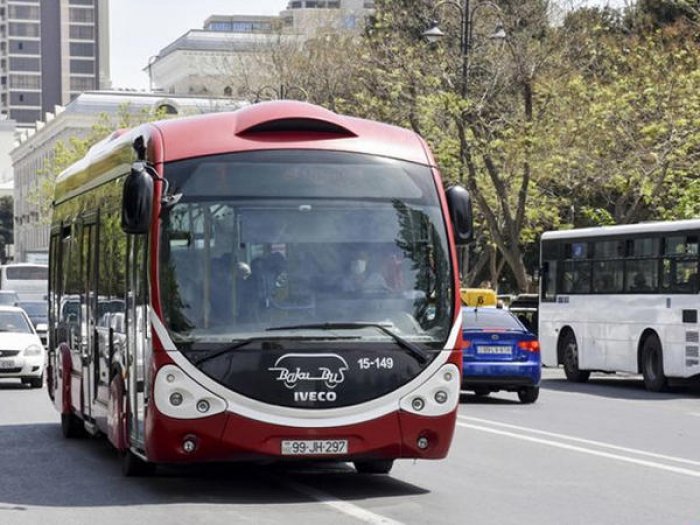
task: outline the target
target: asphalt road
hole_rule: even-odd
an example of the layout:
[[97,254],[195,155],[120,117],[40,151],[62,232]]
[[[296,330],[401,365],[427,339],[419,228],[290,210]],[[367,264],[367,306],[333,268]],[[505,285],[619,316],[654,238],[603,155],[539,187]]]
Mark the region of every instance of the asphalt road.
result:
[[62,440],[57,416],[44,391],[30,390],[10,381],[0,382],[0,525],[55,524],[139,525],[216,524],[414,524],[432,523],[477,524],[700,524],[700,386],[680,386],[665,394],[646,393],[639,378],[595,377],[586,385],[568,384],[558,370],[545,370],[540,398],[535,405],[521,405],[514,394],[502,393],[479,399],[467,393],[463,396],[455,439],[449,458],[438,462],[397,462],[390,476],[357,475],[348,465],[318,464],[292,468],[219,465],[185,469],[163,469],[156,478],[122,478],[118,458],[104,440]]

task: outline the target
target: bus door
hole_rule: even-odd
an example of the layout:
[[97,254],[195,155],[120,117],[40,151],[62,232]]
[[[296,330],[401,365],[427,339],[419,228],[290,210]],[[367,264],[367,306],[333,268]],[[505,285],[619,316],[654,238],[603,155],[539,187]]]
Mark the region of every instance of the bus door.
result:
[[82,376],[83,388],[83,415],[93,419],[93,401],[95,400],[99,374],[98,338],[96,329],[97,303],[97,224],[93,222],[85,224],[82,230],[82,282],[84,286],[84,290],[80,305],[83,310],[81,333]]
[[147,259],[146,255],[147,237],[143,235],[130,235],[128,239],[127,256],[127,351],[128,374],[127,385],[130,410],[129,434],[132,445],[143,446],[145,427],[145,413],[149,390],[148,377],[150,358],[150,335],[148,329]]

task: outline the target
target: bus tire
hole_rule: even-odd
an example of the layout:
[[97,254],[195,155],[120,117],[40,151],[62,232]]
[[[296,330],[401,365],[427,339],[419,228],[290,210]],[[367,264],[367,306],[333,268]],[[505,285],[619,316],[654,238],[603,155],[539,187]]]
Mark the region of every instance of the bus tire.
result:
[[663,354],[660,341],[656,335],[650,335],[644,341],[642,348],[642,372],[645,388],[650,391],[655,392],[662,392],[666,390],[668,385],[667,377],[665,376],[663,364]]
[[130,450],[126,450],[122,455],[122,472],[125,477],[140,477],[149,476],[155,473],[156,467],[155,463],[148,462],[143,460],[137,456]]
[[373,460],[371,461],[355,461],[354,465],[357,472],[363,474],[388,474],[391,470],[393,466],[394,460]]
[[518,390],[517,394],[519,399],[521,403],[526,404],[532,404],[537,400],[539,396],[539,392],[540,388],[537,386],[533,386],[531,387],[524,387]]
[[61,427],[62,435],[67,439],[73,439],[83,437],[85,434],[85,430],[83,421],[72,413],[61,414]]
[[579,369],[578,352],[578,348],[575,336],[573,332],[569,330],[564,334],[562,339],[563,355],[563,367],[567,380],[577,383],[582,383],[587,381],[590,376],[590,371],[584,371]]

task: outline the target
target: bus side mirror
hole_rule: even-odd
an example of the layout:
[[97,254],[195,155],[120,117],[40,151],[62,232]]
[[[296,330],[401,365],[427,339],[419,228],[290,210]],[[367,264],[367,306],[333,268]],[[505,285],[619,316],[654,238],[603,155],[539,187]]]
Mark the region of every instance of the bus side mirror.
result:
[[473,238],[473,220],[472,205],[470,195],[464,187],[457,185],[449,187],[446,191],[446,195],[447,203],[452,223],[454,236],[456,245],[461,246],[465,246],[472,242]]
[[143,162],[135,162],[132,166],[131,172],[127,177],[123,189],[121,224],[122,229],[125,233],[132,234],[145,234],[149,231],[151,220],[154,189],[154,183],[153,178],[148,172]]

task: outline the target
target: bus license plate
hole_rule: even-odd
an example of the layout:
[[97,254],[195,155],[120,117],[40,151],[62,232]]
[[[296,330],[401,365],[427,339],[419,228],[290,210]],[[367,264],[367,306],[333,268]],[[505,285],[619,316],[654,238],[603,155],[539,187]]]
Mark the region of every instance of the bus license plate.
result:
[[477,346],[477,354],[502,355],[511,355],[512,351],[510,346]]
[[15,364],[14,360],[0,360],[0,369],[6,369],[15,368]]
[[281,443],[281,451],[282,455],[331,455],[346,454],[348,451],[348,440],[283,440]]

